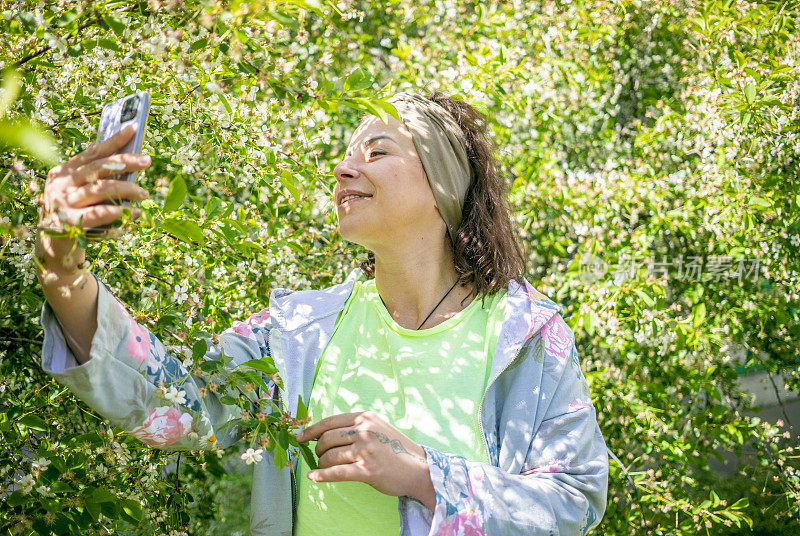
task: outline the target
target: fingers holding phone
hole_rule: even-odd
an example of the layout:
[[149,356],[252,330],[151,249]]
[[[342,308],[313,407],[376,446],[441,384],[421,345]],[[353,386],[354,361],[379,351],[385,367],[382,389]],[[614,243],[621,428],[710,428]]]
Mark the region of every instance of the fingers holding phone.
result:
[[121,131],[107,140],[90,147],[66,162],[55,167],[49,172],[40,203],[44,206],[39,225],[62,230],[64,224],[76,225],[80,222],[84,229],[106,225],[122,217],[124,203],[143,200],[149,195],[145,189],[132,182],[108,178],[125,173],[140,171],[150,166],[150,156],[126,153],[114,154],[132,135],[132,129]]
[[[39,202],[41,206],[39,228],[60,231],[67,225],[80,225],[89,237],[102,238],[113,236],[111,224],[122,219],[127,209],[135,220],[142,211],[128,207],[130,202],[140,201],[148,197],[148,192],[134,182],[135,173],[150,166],[150,156],[140,154],[150,101],[146,91],[110,103],[104,107],[97,141],[75,156],[50,170]],[[74,240],[38,233],[37,252],[44,262],[48,258],[60,260],[55,265],[78,264],[83,260],[82,250],[75,256],[76,245]],[[64,264],[64,255],[76,261]]]
[[[151,164],[149,155],[140,155],[124,153],[101,158],[86,163],[75,171],[75,175],[76,179],[85,183],[89,184],[124,171],[136,171],[144,169]],[[118,179],[113,179],[124,183]],[[133,184],[131,181],[127,184]]]
[[86,164],[97,159],[119,153],[125,152],[124,150],[134,138],[136,130],[136,125],[132,124],[127,124],[112,135],[100,139],[102,135],[94,142],[88,146],[85,150],[75,155],[66,162],[56,166],[50,171],[50,174],[58,175],[73,171]]

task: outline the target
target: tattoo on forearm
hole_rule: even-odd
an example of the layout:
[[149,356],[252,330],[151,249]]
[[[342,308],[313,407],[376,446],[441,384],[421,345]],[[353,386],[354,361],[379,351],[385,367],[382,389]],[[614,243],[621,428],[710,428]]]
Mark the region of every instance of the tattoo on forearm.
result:
[[[427,463],[425,459],[410,452],[403,446],[399,439],[390,439],[385,433],[373,431],[367,431],[372,435],[381,443],[385,444],[389,444],[395,454],[399,455],[402,454],[406,454],[424,463]],[[341,432],[341,437],[352,437],[360,432],[356,430],[350,430],[345,432]]]

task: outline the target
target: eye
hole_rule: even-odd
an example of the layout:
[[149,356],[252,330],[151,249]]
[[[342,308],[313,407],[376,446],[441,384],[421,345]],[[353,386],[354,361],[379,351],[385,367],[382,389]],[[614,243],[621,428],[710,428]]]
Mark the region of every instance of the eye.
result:
[[386,154],[385,152],[377,150],[370,150],[369,153],[368,152],[370,158],[374,155],[382,155]]

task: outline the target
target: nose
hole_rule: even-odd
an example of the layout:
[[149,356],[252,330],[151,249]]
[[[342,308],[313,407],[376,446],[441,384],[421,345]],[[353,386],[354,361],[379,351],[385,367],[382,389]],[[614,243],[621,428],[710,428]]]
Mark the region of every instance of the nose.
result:
[[337,181],[341,183],[343,180],[356,178],[359,174],[354,161],[355,155],[350,155],[352,156],[346,157],[335,166],[333,173]]

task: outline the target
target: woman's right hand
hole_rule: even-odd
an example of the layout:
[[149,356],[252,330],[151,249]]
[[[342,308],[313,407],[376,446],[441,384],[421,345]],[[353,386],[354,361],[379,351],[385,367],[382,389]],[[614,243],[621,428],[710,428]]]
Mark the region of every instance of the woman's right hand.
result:
[[[145,169],[150,165],[150,157],[146,155],[113,154],[129,141],[135,131],[130,125],[107,140],[92,145],[66,162],[56,166],[49,171],[44,188],[39,200],[40,208],[39,229],[63,230],[65,224],[74,226],[80,224],[84,230],[100,226],[122,219],[124,207],[119,204],[123,200],[140,201],[148,197],[148,191],[132,182],[105,178],[112,175]],[[46,269],[58,273],[71,273],[84,261],[85,253],[72,239],[48,235],[41,231],[37,233],[36,254]],[[136,219],[141,213],[141,209],[132,209],[132,219]],[[95,204],[109,201],[113,204]]]

